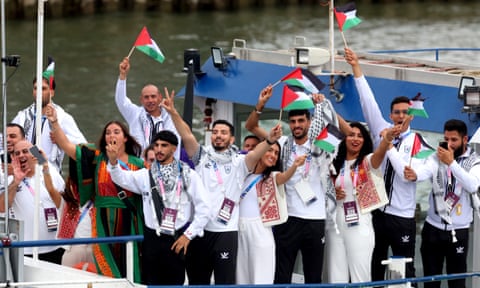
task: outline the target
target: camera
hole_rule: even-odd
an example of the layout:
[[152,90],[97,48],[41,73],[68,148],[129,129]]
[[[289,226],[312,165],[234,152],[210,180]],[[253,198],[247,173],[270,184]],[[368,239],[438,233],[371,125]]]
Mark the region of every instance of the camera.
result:
[[18,67],[20,64],[20,55],[8,55],[4,58],[2,58],[2,62],[5,62],[7,67]]
[[444,141],[441,141],[439,144],[439,146],[447,150],[448,150],[448,142]]

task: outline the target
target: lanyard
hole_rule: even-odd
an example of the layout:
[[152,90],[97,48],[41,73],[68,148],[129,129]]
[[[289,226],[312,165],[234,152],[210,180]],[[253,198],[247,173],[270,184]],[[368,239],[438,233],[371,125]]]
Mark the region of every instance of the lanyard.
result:
[[223,184],[223,180],[222,178],[216,162],[214,161],[212,161],[213,166],[215,174],[216,174],[218,184],[222,185]]
[[[175,189],[175,184],[172,190],[172,192],[176,190],[176,199],[175,203],[178,209],[178,204],[180,203],[181,185],[181,174],[180,163],[178,163],[178,171],[177,184]],[[157,179],[158,181],[162,199],[166,202],[166,195],[163,180],[162,181],[163,176],[159,168],[159,172],[160,176]]]
[[[358,165],[357,165],[354,170],[350,169],[350,175],[352,179],[353,190],[354,189],[356,189],[358,178]],[[341,168],[340,175],[340,185],[342,190],[344,190],[344,181],[345,165]]]
[[87,203],[86,207],[85,207],[80,216],[77,224],[78,225],[86,215],[90,208],[93,204],[93,201],[91,200],[90,199]]
[[[307,153],[307,157],[306,159],[304,172],[302,176],[302,178],[307,178],[307,177],[309,173],[311,161],[312,159],[311,152],[310,149]],[[295,160],[297,157],[296,150],[296,146],[294,145],[292,148],[292,153]]]
[[35,192],[33,188],[34,187],[31,187],[26,179],[24,179],[22,180],[25,185],[32,195],[33,196],[35,197]]
[[120,165],[121,166],[126,170],[130,170],[130,169],[127,164],[119,159],[117,160]]
[[247,194],[256,183],[261,179],[263,175],[258,175],[254,180],[250,182],[250,183],[244,190],[241,194],[240,197],[240,199],[244,199]]

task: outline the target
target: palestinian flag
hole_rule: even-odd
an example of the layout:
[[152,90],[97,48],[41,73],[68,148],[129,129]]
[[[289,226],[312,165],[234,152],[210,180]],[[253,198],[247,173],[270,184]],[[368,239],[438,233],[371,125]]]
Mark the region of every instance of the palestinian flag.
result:
[[300,68],[297,68],[291,72],[281,79],[281,81],[290,86],[293,86],[301,88],[306,91],[310,93],[317,93],[325,87],[325,84],[309,70]]
[[415,97],[410,100],[410,106],[407,113],[408,115],[412,115],[421,117],[428,118],[428,115],[424,108],[423,104],[426,99],[421,97],[421,93],[418,93]]
[[435,153],[435,149],[428,144],[419,133],[415,133],[415,137],[413,145],[411,151],[411,157],[419,159],[423,159],[427,158],[434,153]]
[[48,63],[49,63],[46,69],[42,74],[42,76],[43,78],[48,80],[50,90],[51,89],[53,89],[54,74],[55,62],[54,62],[52,57],[48,57]]
[[313,102],[312,100],[308,95],[301,91],[294,91],[287,86],[284,86],[281,105],[281,109],[286,111],[291,110],[311,109],[315,107]]
[[320,133],[316,138],[314,142],[314,145],[323,150],[330,153],[333,153],[338,145],[343,140],[344,136],[336,126],[329,124],[320,132]]
[[343,31],[351,28],[361,23],[361,19],[359,19],[356,15],[356,6],[354,2],[352,2],[342,6],[334,8],[334,11],[340,31]]
[[161,63],[163,63],[163,62],[165,58],[161,51],[155,42],[150,36],[149,32],[148,32],[146,27],[144,27],[141,31],[134,44],[135,48],[149,56],[155,60]]

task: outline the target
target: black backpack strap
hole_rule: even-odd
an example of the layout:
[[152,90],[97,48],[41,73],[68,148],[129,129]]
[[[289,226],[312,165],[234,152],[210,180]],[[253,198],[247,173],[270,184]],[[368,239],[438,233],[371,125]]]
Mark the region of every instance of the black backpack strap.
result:
[[162,198],[159,193],[157,185],[155,183],[151,170],[149,170],[149,175],[151,190],[152,199],[153,201],[155,210],[159,224],[160,226],[164,208],[165,207]]

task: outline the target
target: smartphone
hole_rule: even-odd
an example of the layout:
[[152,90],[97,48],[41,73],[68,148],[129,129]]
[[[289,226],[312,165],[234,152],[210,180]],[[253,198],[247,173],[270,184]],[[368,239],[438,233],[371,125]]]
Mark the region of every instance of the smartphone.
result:
[[448,150],[448,142],[444,141],[441,141],[439,144],[439,146],[447,150]]
[[39,165],[43,165],[46,161],[46,160],[42,154],[40,152],[37,146],[33,146],[29,149],[30,151],[30,152],[37,160]]

